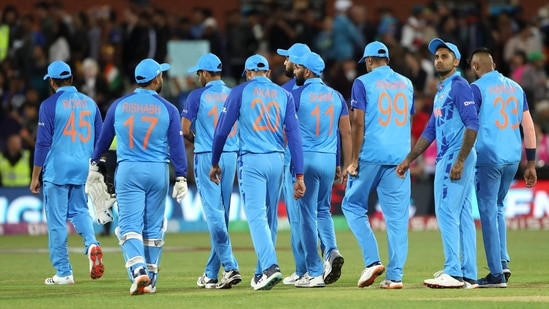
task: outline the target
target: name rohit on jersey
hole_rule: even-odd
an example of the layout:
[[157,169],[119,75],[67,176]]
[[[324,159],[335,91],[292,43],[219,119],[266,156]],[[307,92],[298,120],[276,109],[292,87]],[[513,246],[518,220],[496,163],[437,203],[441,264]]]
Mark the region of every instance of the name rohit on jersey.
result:
[[62,100],[63,108],[73,109],[74,108],[84,108],[88,106],[88,100],[84,98],[70,98],[72,99],[68,99]]
[[161,112],[161,107],[157,105],[153,104],[149,104],[133,103],[126,102],[122,103],[122,112],[132,113],[153,114],[160,114]]

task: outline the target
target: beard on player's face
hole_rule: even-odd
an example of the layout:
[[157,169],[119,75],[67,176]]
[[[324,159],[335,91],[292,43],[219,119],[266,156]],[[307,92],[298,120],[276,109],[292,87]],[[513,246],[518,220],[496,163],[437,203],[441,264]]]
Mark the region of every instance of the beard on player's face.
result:
[[305,79],[304,72],[302,69],[301,71],[296,73],[295,75],[296,83],[297,86],[301,86],[304,85]]

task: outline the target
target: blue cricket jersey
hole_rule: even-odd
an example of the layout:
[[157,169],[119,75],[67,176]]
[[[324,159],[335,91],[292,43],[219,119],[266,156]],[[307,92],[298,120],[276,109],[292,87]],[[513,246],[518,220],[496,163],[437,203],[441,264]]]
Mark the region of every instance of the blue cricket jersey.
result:
[[446,155],[460,151],[466,127],[477,132],[479,128],[479,120],[477,115],[477,111],[471,88],[467,81],[457,72],[456,72],[439,84],[437,93],[435,95],[433,106],[433,112],[427,126],[421,136],[430,142],[436,139],[437,143],[437,161]]
[[[296,85],[296,81],[295,77],[280,86],[284,89],[289,92],[290,92],[295,89],[299,88],[300,87]],[[287,146],[285,147],[284,164],[287,166],[289,166],[291,162],[291,155],[288,147]]]
[[292,91],[297,109],[297,113],[301,130],[303,149],[304,152],[336,153],[338,141],[338,126],[340,117],[348,114],[348,109],[344,98],[339,92],[324,84],[320,78],[311,78],[306,80],[303,86]]
[[[195,121],[195,134],[196,138],[194,144],[194,153],[204,153],[212,151],[212,144],[215,127],[217,126],[219,117],[226,99],[229,94],[231,89],[225,85],[224,81],[218,80],[208,82],[203,88],[193,90],[188,96],[185,107],[182,112],[181,116],[191,121]],[[230,133],[225,144],[223,151],[228,152],[234,152],[238,151],[238,141],[236,133],[237,125],[235,124]]]
[[519,127],[522,121],[523,112],[529,110],[525,94],[523,90],[518,83],[504,76],[496,70],[483,75],[480,79],[471,84],[474,100],[478,104],[480,126],[475,147],[477,152],[477,166],[499,164],[516,163],[520,162],[522,154],[522,141]]
[[413,85],[409,79],[395,72],[389,66],[385,65],[375,68],[370,72],[359,77],[353,82],[351,98],[351,108],[363,110],[365,115],[363,144],[360,151],[359,160],[370,163],[394,165],[399,163],[405,158],[411,147],[411,116],[414,112],[414,100]]
[[43,167],[43,181],[59,184],[68,184],[81,185],[86,182],[89,166],[89,160],[100,133],[102,126],[101,114],[95,102],[90,97],[78,92],[74,86],[64,86],[58,88],[55,94],[46,99],[40,106],[35,150],[34,165]]
[[98,143],[93,153],[92,160],[97,161],[101,155],[108,149],[115,135],[117,139],[117,162],[170,162],[174,165],[176,177],[182,176],[186,177],[187,171],[186,157],[181,128],[179,112],[176,107],[152,90],[137,88],[134,92],[120,98],[113,102],[107,113]]
[[280,86],[284,89],[289,92],[298,88],[300,87],[296,85],[296,81],[295,77],[286,82],[282,85]]
[[294,173],[303,174],[303,156],[300,131],[296,113],[295,104],[291,94],[265,77],[258,76],[232,89],[226,101],[214,134],[212,158],[212,165],[218,164],[225,141],[237,119],[239,126],[238,132],[240,144],[240,154],[253,153],[257,154],[261,153],[284,152],[284,139],[283,130],[285,130],[291,154]]

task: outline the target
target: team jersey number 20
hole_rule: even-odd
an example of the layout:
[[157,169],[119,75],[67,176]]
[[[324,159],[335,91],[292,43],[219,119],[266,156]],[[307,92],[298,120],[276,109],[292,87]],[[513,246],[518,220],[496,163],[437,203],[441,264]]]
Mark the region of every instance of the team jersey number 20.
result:
[[252,99],[251,106],[252,110],[259,109],[259,114],[254,121],[253,128],[256,131],[266,131],[277,132],[278,128],[280,124],[280,107],[276,101],[271,101],[265,104],[263,100],[259,98]]

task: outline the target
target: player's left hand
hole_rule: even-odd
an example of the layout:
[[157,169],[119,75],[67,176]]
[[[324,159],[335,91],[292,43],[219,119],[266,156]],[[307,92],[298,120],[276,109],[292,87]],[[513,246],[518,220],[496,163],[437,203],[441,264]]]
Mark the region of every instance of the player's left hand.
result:
[[303,179],[297,179],[294,184],[294,199],[299,199],[304,196],[305,190],[306,192],[306,187]]
[[212,166],[209,173],[210,180],[217,184],[219,184],[221,179],[222,171],[219,165],[214,165],[216,166]]
[[464,166],[464,162],[460,160],[456,160],[452,166],[450,173],[450,179],[453,180],[460,180],[461,178]]
[[40,189],[41,185],[40,181],[37,179],[32,179],[29,187],[31,192],[35,194],[36,194],[40,193]]
[[173,188],[172,197],[176,199],[178,203],[181,203],[187,192],[188,191],[186,178],[182,176],[176,177],[176,181]]
[[537,173],[535,169],[535,167],[533,164],[527,166],[524,172],[524,178],[526,187],[530,188],[534,186],[537,182]]

